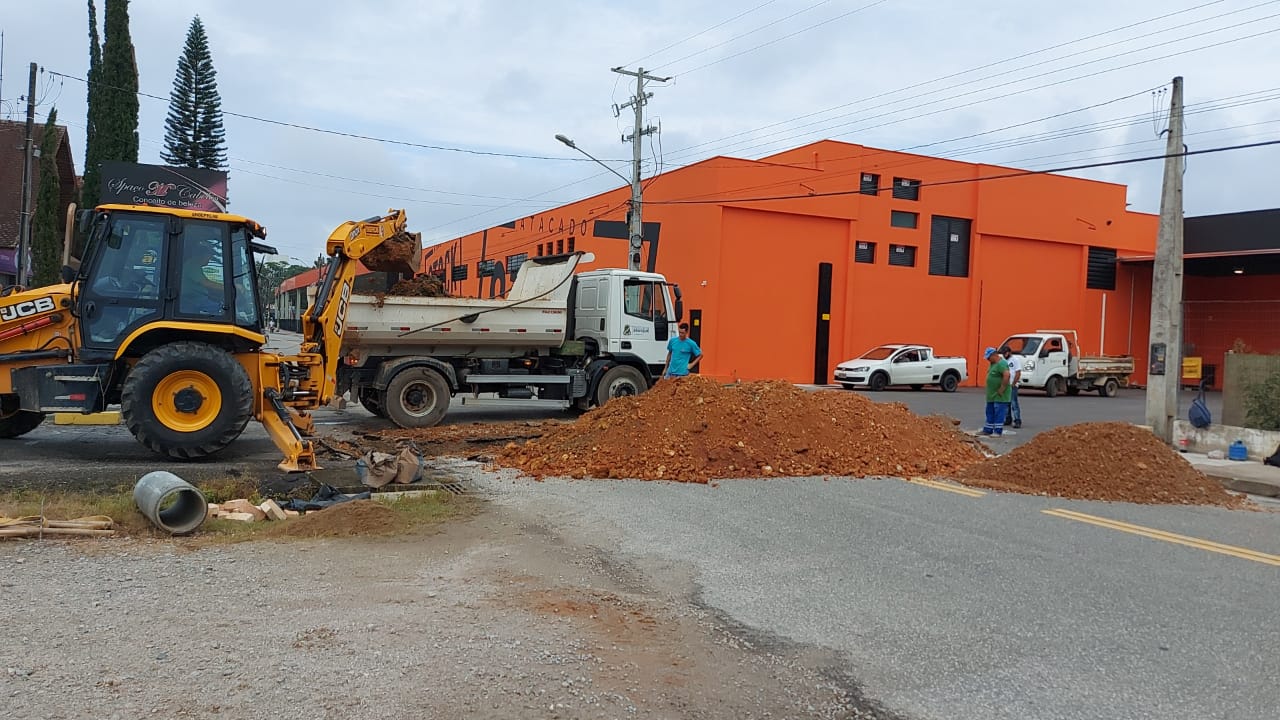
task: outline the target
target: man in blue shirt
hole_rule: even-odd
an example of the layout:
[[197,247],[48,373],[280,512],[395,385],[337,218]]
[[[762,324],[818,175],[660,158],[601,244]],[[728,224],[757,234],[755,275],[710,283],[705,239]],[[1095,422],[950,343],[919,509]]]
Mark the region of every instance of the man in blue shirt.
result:
[[663,378],[686,377],[692,369],[696,368],[702,357],[702,353],[697,343],[688,337],[689,331],[689,324],[681,322],[678,328],[678,338],[669,338],[667,346],[668,353],[662,376]]

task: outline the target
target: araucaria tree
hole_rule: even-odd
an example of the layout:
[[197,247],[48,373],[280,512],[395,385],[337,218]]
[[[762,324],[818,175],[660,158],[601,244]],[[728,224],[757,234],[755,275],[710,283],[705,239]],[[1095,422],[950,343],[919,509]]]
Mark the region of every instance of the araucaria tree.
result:
[[166,121],[165,148],[160,155],[168,165],[215,170],[226,169],[225,135],[214,67],[206,33],[198,16],[192,20],[183,52],[179,58]]

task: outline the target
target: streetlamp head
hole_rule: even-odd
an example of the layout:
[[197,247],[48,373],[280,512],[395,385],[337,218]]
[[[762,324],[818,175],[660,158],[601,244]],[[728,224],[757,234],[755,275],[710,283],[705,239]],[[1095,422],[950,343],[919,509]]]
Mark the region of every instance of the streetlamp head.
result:
[[562,134],[556,134],[554,138],[569,147],[577,150],[575,143],[564,135]]

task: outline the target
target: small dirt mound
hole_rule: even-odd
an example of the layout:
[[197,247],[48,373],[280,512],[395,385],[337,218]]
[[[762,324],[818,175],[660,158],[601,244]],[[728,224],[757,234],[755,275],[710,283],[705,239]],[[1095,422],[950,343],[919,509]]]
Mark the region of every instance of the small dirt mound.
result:
[[1207,477],[1173,450],[1158,440],[1148,429],[1120,422],[1078,424],[1053,429],[1038,435],[1028,443],[1000,456],[962,470],[953,477],[964,484],[996,490],[1090,500],[1115,501],[1148,504],[1204,504],[1239,506],[1244,502],[1225,491],[1219,483]]
[[422,274],[410,279],[402,280],[394,284],[385,295],[391,296],[412,297],[447,297],[448,294],[440,278],[434,275]]
[[405,528],[405,522],[394,510],[380,503],[370,500],[354,500],[335,505],[316,512],[310,512],[301,517],[281,522],[266,529],[263,534],[275,537],[343,537],[390,534],[401,531]]
[[495,459],[499,464],[517,468],[535,477],[558,476],[706,482],[713,479],[750,477],[832,475],[855,476],[947,474],[982,460],[982,454],[944,419],[918,417],[901,404],[875,403],[857,394],[843,391],[808,392],[788,383],[772,381],[725,386],[698,375],[680,379],[663,381],[640,396],[617,398],[571,425],[547,428],[544,438],[507,446]]

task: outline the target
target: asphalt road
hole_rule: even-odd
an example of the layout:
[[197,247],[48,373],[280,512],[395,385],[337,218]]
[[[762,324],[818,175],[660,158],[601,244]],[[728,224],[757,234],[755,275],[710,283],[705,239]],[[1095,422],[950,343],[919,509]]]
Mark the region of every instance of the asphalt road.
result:
[[647,482],[584,481],[543,483],[496,481],[481,482],[501,502],[522,508],[577,539],[604,547],[650,571],[690,576],[702,602],[749,628],[760,642],[792,642],[832,648],[845,659],[840,671],[867,696],[906,718],[996,720],[1130,718],[1270,720],[1280,707],[1280,625],[1280,567],[1043,513],[1060,508],[1272,554],[1280,564],[1280,514],[1201,508],[1135,506],[988,493],[974,496],[893,480],[728,480],[715,487]]

